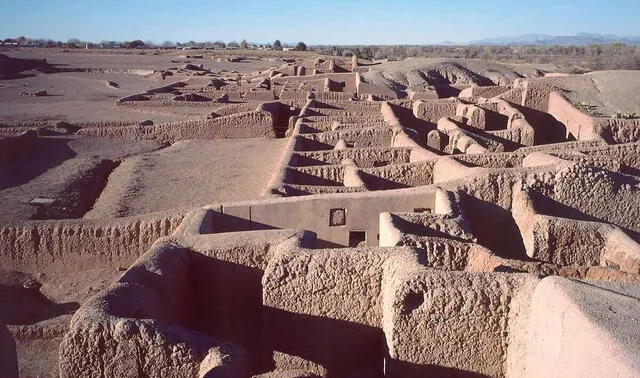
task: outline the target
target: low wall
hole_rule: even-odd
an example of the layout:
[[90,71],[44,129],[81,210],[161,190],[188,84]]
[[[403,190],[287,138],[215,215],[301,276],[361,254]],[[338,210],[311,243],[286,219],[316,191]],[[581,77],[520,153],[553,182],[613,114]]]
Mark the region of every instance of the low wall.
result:
[[405,187],[414,187],[418,186],[429,185],[433,183],[433,168],[435,160],[410,163],[401,163],[389,165],[381,167],[366,168],[360,169],[364,175],[363,179],[368,190],[384,190]]
[[640,310],[640,285],[619,285],[588,281],[573,280],[557,277],[548,277],[541,281],[534,293],[530,304],[531,316],[527,325],[530,336],[527,345],[527,353],[520,362],[525,368],[525,377],[576,376],[588,377],[607,376],[613,374],[623,377],[632,377],[640,375],[640,353],[637,347],[637,341],[640,336],[640,330],[637,325],[637,315]]
[[565,206],[572,208],[589,217],[615,225],[636,234],[640,233],[640,206],[636,206],[640,201],[640,181],[637,177],[624,175],[581,163],[574,164],[559,168],[556,174],[553,196],[553,200]]
[[532,276],[495,273],[475,274],[463,272],[447,272],[425,268],[402,257],[394,257],[385,262],[382,288],[383,328],[388,349],[388,357],[385,364],[387,377],[460,376],[473,375],[504,376],[510,368],[510,354],[524,356],[517,352],[522,330],[512,326],[527,307],[515,304],[527,302],[538,280]]
[[485,168],[504,168],[521,167],[525,155],[518,153],[510,153],[473,154],[461,154],[452,156],[450,157],[462,163]]
[[145,254],[117,281],[104,291],[85,302],[72,319],[69,330],[60,346],[59,374],[63,377],[92,376],[108,376],[131,377],[143,375],[150,376],[194,376],[212,371],[223,372],[235,376],[247,376],[247,366],[243,350],[233,345],[221,342],[206,334],[192,331],[181,327],[188,324],[188,302],[193,283],[189,271],[191,265],[189,252],[175,245],[158,243]]
[[474,86],[464,89],[460,92],[459,97],[479,97],[490,98],[498,96],[506,92],[511,89],[511,85],[498,85],[496,86]]
[[306,185],[342,185],[345,174],[345,170],[343,166],[339,165],[324,165],[320,166],[288,168],[288,172],[283,183]]
[[457,107],[460,102],[458,99],[440,99],[438,100],[428,100],[422,101],[422,100],[414,102],[413,107],[413,113],[416,118],[421,119],[434,124],[441,118],[455,116]]
[[271,114],[267,112],[253,111],[211,119],[176,122],[147,126],[112,127],[80,129],[77,134],[85,136],[104,138],[118,138],[139,140],[152,139],[173,142],[186,139],[218,139],[264,137],[274,137],[274,120]]
[[334,145],[341,139],[352,142],[354,143],[353,147],[391,147],[392,131],[388,126],[381,126],[379,127],[366,127],[358,129],[346,129],[327,132],[311,136],[311,138],[320,142],[332,145]]
[[[327,376],[383,376],[384,351],[381,346],[384,342],[380,326],[382,315],[380,303],[382,268],[384,262],[391,254],[410,254],[415,252],[409,248],[367,248],[358,248],[358,253],[343,249],[313,250],[297,249],[284,249],[271,260],[263,278],[263,303],[265,307],[263,335],[266,348],[293,354],[321,365],[327,372]],[[305,369],[290,361],[275,360],[276,367],[285,370]]]
[[[356,93],[356,83],[355,81],[356,77],[355,73],[347,72],[349,73],[328,73],[312,75],[298,76],[292,76],[272,78],[271,81],[272,85],[284,85],[288,83],[295,82],[310,81],[317,80],[322,81],[327,78],[335,82],[341,82],[345,83],[343,90],[345,92]],[[322,82],[320,85],[322,86]]]
[[343,160],[347,158],[352,159],[360,168],[367,168],[383,164],[390,164],[405,163],[409,161],[409,156],[410,150],[406,148],[383,148],[372,147],[368,148],[351,148],[338,150],[322,151],[296,152],[291,160],[291,166],[305,166],[331,164],[338,164]]
[[599,135],[606,141],[613,144],[618,143],[624,143],[637,142],[640,138],[640,120],[636,119],[604,119],[598,118],[594,120],[595,122],[595,132]]
[[638,273],[640,266],[640,246],[630,238],[620,229],[607,223],[594,222],[563,218],[554,214],[543,214],[538,203],[525,191],[514,189],[512,211],[514,219],[520,230],[527,255],[534,259],[565,266],[576,265],[585,266],[604,265],[614,265],[624,272]]
[[282,228],[287,229],[294,228],[314,231],[318,236],[318,245],[324,247],[349,245],[350,231],[365,231],[366,246],[378,246],[378,219],[381,212],[388,211],[407,212],[422,208],[434,208],[434,193],[429,187],[375,192],[351,193],[336,195],[327,194],[310,197],[295,197],[225,204],[221,210],[216,210],[216,206],[208,207],[215,211],[214,228],[217,232],[228,232]]
[[171,234],[184,218],[182,213],[153,213],[134,217],[120,218],[109,220],[71,220],[49,221],[27,221],[10,225],[4,224],[0,228],[0,265],[6,269],[12,269],[30,273],[54,273],[71,272],[101,268],[115,268],[128,267],[160,237]]
[[594,120],[592,117],[581,112],[572,105],[563,95],[558,92],[553,92],[549,95],[548,112],[552,116],[566,127],[568,132],[572,134],[577,140],[584,140],[603,139],[596,133]]

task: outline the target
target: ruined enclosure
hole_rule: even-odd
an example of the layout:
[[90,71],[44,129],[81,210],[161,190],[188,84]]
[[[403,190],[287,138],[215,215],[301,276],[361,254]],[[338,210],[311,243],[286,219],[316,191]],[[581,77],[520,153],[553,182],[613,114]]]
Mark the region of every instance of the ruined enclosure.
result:
[[[574,105],[588,96],[603,109],[611,106],[607,83],[625,81],[629,91],[638,91],[639,74],[623,72],[559,75],[529,66],[495,64],[470,60],[385,62],[369,63],[298,53],[269,58],[208,53],[192,58],[171,54],[119,59],[117,63],[60,53],[40,63],[15,51],[0,58],[18,67],[14,79],[34,92],[47,85],[47,96],[24,96],[22,86],[0,88],[2,99],[16,103],[1,110],[0,132],[0,355],[3,374],[123,377],[153,376],[298,377],[518,377],[640,375],[640,294],[640,124],[635,119],[615,119],[586,113]],[[91,100],[70,98],[81,91],[68,83],[82,83]],[[51,107],[65,108],[69,115],[60,120]],[[91,111],[85,114],[76,101],[85,101]],[[624,105],[640,107],[631,95]]]

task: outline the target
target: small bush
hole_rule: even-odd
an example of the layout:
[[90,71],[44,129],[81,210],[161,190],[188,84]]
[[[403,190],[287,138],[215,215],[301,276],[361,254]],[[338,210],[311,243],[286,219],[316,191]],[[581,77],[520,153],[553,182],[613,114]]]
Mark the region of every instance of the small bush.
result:
[[625,111],[621,111],[619,109],[616,113],[612,114],[612,118],[623,119],[633,119],[637,118],[637,116],[635,112]]
[[578,102],[573,105],[579,110],[587,113],[594,116],[598,114],[596,110],[597,106],[588,104],[583,101]]

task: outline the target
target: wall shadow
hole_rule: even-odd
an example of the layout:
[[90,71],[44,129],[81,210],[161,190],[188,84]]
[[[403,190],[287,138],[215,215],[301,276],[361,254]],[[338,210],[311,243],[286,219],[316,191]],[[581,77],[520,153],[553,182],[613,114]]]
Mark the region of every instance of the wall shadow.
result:
[[435,365],[425,365],[415,364],[410,362],[397,360],[392,360],[387,363],[389,374],[391,376],[396,377],[400,377],[451,378],[487,378],[490,376],[479,373],[453,368]]
[[74,139],[68,138],[43,138],[37,137],[32,141],[25,145],[16,146],[20,150],[26,149],[26,151],[18,151],[7,157],[14,160],[8,160],[9,164],[0,164],[0,190],[25,184],[44,173],[44,172],[61,164],[65,161],[78,155],[67,144]]
[[54,318],[66,314],[70,314],[76,311],[80,307],[78,302],[57,303],[50,300],[36,289],[27,289],[20,287],[16,287],[0,286],[0,318],[5,324],[20,325],[24,325],[33,324],[44,320]]
[[265,371],[265,361],[271,357],[263,354],[261,348],[262,318],[262,286],[261,281],[263,273],[261,269],[226,261],[198,252],[192,252],[191,257],[191,268],[189,273],[193,283],[193,293],[191,297],[190,312],[190,328],[210,335],[221,340],[227,340],[241,347],[247,352],[249,359],[252,363],[251,370],[255,372]]
[[384,335],[381,329],[356,323],[324,317],[294,313],[273,307],[265,306],[263,310],[264,319],[263,336],[264,347],[266,351],[277,351],[302,358],[320,365],[327,369],[327,377],[384,377]]
[[466,194],[462,194],[461,198],[470,227],[479,244],[488,248],[494,252],[497,256],[509,259],[515,259],[528,261],[532,261],[526,254],[523,240],[519,229],[510,211],[503,208],[491,202],[488,202]]

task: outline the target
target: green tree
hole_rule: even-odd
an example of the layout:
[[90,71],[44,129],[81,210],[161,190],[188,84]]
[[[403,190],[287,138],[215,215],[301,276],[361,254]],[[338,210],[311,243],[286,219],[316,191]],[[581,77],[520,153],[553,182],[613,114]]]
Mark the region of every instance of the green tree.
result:
[[137,48],[144,47],[145,45],[145,43],[143,41],[139,40],[136,40],[129,42],[127,47],[130,48]]
[[275,40],[273,44],[273,49],[278,51],[282,51],[282,45],[280,41],[281,40]]
[[75,47],[79,46],[80,42],[79,39],[75,38],[71,38],[66,42],[69,47]]
[[306,51],[307,49],[307,45],[303,42],[299,42],[294,49],[296,51]]
[[247,43],[246,39],[242,39],[240,43],[240,45],[243,49],[247,49],[248,47],[248,41]]

